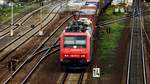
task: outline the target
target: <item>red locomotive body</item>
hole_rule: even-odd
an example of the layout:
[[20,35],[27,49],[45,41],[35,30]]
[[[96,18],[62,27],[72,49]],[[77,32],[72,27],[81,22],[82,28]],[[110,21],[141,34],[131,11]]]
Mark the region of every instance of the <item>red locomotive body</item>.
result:
[[60,37],[60,61],[62,65],[68,66],[68,65],[72,67],[75,66],[83,65],[87,65],[91,62],[92,54],[92,46],[93,34],[95,22],[95,16],[97,11],[97,7],[96,5],[92,3],[88,3],[88,4],[80,8],[79,13],[79,17],[74,16],[74,21],[71,22],[66,28],[63,32]]
[[76,24],[75,26],[74,22],[72,23],[71,24],[71,25],[66,27],[66,30],[64,30],[60,37],[60,61],[62,64],[71,66],[86,65],[90,63],[91,62],[92,50],[92,46],[93,32],[94,28],[93,23],[94,25],[94,20],[91,19],[94,19],[93,16],[90,16],[90,18],[79,18],[79,20],[75,22]]

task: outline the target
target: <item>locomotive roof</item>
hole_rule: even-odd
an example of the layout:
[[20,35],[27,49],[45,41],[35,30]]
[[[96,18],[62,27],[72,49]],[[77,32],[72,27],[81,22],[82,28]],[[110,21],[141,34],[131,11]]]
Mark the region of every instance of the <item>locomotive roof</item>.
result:
[[74,0],[72,0],[68,2],[68,5],[73,6],[78,6],[76,5],[80,6],[85,5],[86,2],[84,1]]
[[80,18],[79,20],[70,22],[66,28],[65,32],[86,32],[84,31],[89,30],[90,27],[91,29],[91,23],[90,19],[86,18]]
[[91,5],[89,6],[85,6],[81,7],[79,11],[80,13],[80,15],[94,15],[96,12],[96,6]]
[[88,2],[99,2],[99,0],[85,0]]
[[92,4],[88,4],[90,5],[83,6],[79,9],[88,9],[91,10],[89,9],[96,10],[96,5]]

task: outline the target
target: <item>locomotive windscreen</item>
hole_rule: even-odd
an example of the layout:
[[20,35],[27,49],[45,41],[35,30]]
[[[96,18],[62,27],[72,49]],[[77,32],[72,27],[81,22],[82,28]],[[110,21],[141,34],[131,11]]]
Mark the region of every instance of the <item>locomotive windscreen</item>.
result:
[[67,48],[86,48],[86,36],[65,36],[64,39],[64,47]]

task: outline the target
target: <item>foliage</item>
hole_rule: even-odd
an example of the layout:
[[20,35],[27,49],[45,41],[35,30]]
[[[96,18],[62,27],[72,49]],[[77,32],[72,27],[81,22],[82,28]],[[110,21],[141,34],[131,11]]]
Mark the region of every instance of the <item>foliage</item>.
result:
[[117,47],[119,39],[120,39],[122,31],[124,27],[124,24],[120,22],[119,23],[115,23],[108,26],[109,28],[110,26],[111,32],[110,34],[106,33],[102,34],[102,37],[103,39],[101,43],[101,49],[100,49],[102,56],[105,56],[103,57],[108,56],[112,54],[112,50]]
[[[102,39],[101,41],[101,45],[99,50],[101,55],[101,58],[104,60],[109,58],[107,57],[111,57],[115,48],[117,47],[120,37],[121,39],[121,35],[123,28],[126,26],[122,23],[124,22],[116,22],[114,23],[113,23],[109,25],[107,25],[107,28],[110,28],[111,32],[110,33],[106,33],[106,32],[101,34],[101,39]],[[104,20],[108,20],[114,18],[118,18],[123,15],[122,13],[118,14],[114,14],[113,11],[115,7],[112,6],[108,8],[105,13],[103,17],[101,18]]]

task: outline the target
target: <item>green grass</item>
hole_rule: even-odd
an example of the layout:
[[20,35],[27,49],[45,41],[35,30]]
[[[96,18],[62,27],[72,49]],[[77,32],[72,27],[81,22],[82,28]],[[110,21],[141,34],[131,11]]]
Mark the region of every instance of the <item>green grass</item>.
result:
[[109,27],[111,28],[111,33],[110,34],[106,33],[102,34],[101,38],[103,39],[101,42],[101,46],[100,51],[103,59],[104,57],[104,60],[106,56],[106,59],[108,55],[109,57],[112,53],[114,48],[115,49],[117,47],[119,39],[121,38],[121,34],[124,27],[124,24],[120,22],[119,23],[115,23],[108,26]]
[[[106,26],[111,29],[111,32],[109,33],[105,32],[101,34],[100,35],[100,36],[102,40],[100,40],[101,44],[100,42],[100,46],[98,50],[100,55],[101,55],[100,60],[101,58],[102,63],[110,63],[110,60],[114,58],[114,51],[116,47],[117,47],[122,34],[122,32],[125,27],[125,26],[124,22],[118,21],[120,22],[116,22],[108,25]],[[123,15],[122,13],[118,14],[113,14],[113,7],[110,7],[106,12],[106,14],[104,14],[103,20],[109,20],[109,19],[121,17]]]
[[[123,29],[124,29],[126,24],[125,25],[124,21],[121,21],[117,22],[110,24],[105,27],[107,27],[111,29],[111,32],[109,33],[106,32],[98,34],[98,37],[101,37],[99,38],[98,39],[98,45],[96,51],[96,56],[99,56],[100,63],[103,65],[102,72],[103,74],[102,75],[111,73],[112,72],[112,68],[111,68],[113,65],[114,60],[116,56],[116,55],[115,51],[119,43],[119,41],[122,35]],[[113,7],[110,7],[106,12],[102,18],[101,16],[101,20],[104,20],[102,21],[106,20],[108,21],[110,19],[114,18],[118,18],[122,16],[123,15],[122,13],[114,14],[113,13]]]
[[121,16],[125,14],[123,13],[119,13],[121,12],[117,13],[114,14],[114,9],[118,7],[112,6],[110,6],[106,11],[103,17],[100,18],[103,20],[113,19]]
[[150,19],[150,15],[146,15],[145,17],[144,15],[144,19],[148,21],[150,21],[149,17]]

